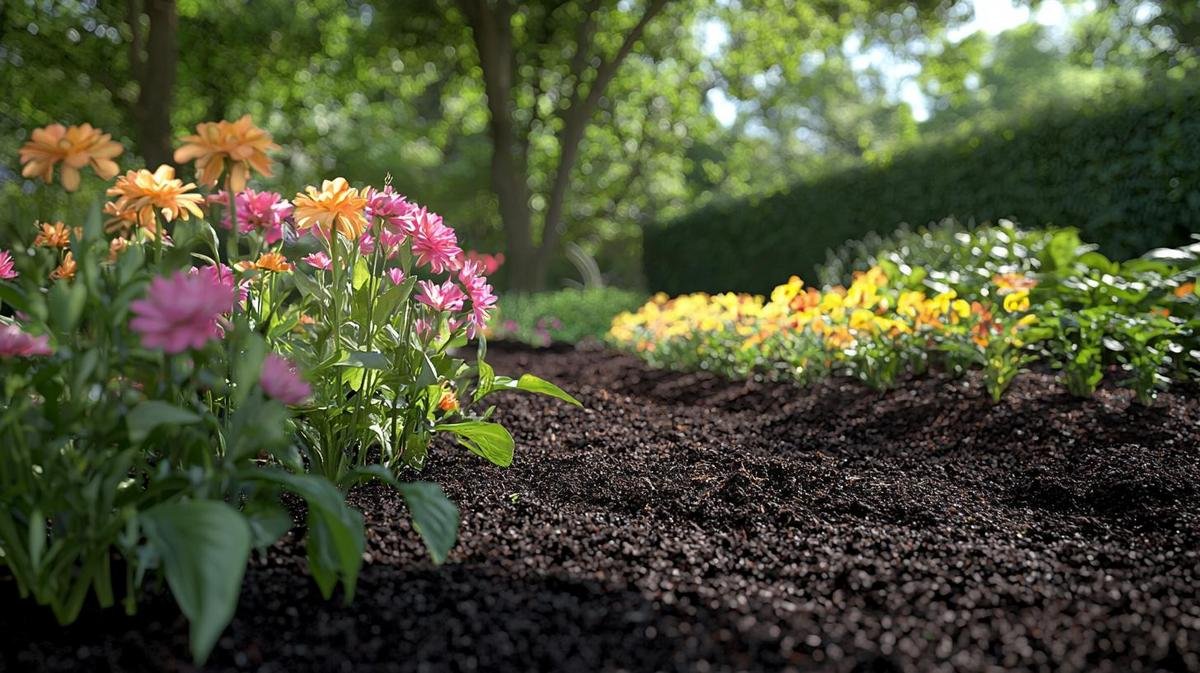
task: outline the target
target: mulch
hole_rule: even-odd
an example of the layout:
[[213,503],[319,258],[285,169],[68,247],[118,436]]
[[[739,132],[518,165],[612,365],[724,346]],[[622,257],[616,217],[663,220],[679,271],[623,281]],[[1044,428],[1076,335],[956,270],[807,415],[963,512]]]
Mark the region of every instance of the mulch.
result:
[[[630,356],[603,350],[538,350],[493,344],[490,359],[499,373],[533,371],[575,393],[587,407],[581,410],[544,398],[507,393],[497,398],[498,415],[518,440],[517,459],[509,469],[498,468],[447,442],[438,444],[422,477],[442,484],[463,511],[461,539],[445,566],[432,566],[410,528],[401,500],[383,487],[365,487],[351,495],[369,522],[367,556],[354,604],[322,600],[304,567],[302,546],[287,538],[247,571],[238,612],[203,671],[320,672],[449,671],[1198,671],[1200,663],[1200,396],[1165,394],[1151,407],[1138,406],[1127,391],[1104,387],[1092,400],[1073,399],[1046,373],[1024,374],[1000,403],[992,404],[978,381],[926,376],[882,394],[841,378],[805,388],[651,370]],[[147,596],[135,617],[89,609],[75,625],[61,629],[37,606],[16,602],[8,582],[0,582],[4,671],[194,671],[186,652],[186,623],[164,593]]]

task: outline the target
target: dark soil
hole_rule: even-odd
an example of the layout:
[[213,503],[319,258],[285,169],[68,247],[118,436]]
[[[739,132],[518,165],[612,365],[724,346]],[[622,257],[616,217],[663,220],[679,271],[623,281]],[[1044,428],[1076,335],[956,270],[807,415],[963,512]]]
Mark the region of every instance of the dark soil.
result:
[[[1200,397],[1165,395],[1150,409],[1136,405],[1127,391],[1104,389],[1091,400],[1077,401],[1042,373],[1022,376],[1002,403],[991,404],[978,382],[923,377],[884,394],[838,379],[805,389],[650,370],[631,357],[600,351],[493,349],[491,358],[499,372],[534,371],[578,394],[586,411],[546,399],[508,394],[499,400],[499,416],[518,440],[518,458],[510,469],[499,469],[450,444],[439,446],[424,477],[442,483],[464,513],[460,542],[444,567],[430,566],[396,497],[376,486],[353,494],[369,521],[368,556],[353,605],[323,601],[304,569],[302,548],[287,540],[248,571],[237,615],[205,671],[658,671],[811,670],[846,671],[1200,671]],[[146,599],[137,617],[90,610],[77,624],[61,630],[38,608],[13,601],[6,590],[0,625],[6,671],[193,671],[186,657],[186,624],[163,594]]]

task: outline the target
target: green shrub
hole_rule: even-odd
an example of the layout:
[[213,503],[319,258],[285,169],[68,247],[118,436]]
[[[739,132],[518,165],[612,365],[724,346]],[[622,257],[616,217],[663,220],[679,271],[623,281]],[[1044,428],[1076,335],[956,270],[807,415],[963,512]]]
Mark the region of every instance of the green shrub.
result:
[[507,295],[503,298],[501,312],[490,322],[494,337],[511,339],[538,346],[545,346],[553,342],[574,343],[590,338],[600,340],[609,330],[613,317],[622,312],[634,310],[646,300],[645,294],[622,289],[603,287],[586,289],[568,289],[552,292],[521,295]]
[[860,166],[757,199],[717,203],[645,233],[645,267],[649,288],[670,293],[731,290],[765,292],[792,273],[812,278],[828,250],[873,231],[886,233],[905,222],[920,226],[952,215],[969,222],[1013,218],[1028,227],[1072,226],[1110,258],[1126,259],[1154,246],[1184,244],[1190,232],[1200,230],[1200,119],[1200,86],[1185,85],[1120,96],[1093,107],[1047,111],[1043,116],[1004,128],[977,129],[938,143],[922,145],[896,156],[888,165]]

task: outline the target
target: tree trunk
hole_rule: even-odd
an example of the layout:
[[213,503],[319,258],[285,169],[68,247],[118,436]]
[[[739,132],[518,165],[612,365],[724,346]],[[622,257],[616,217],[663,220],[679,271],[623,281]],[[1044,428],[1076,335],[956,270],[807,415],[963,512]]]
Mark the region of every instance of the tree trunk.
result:
[[130,0],[130,23],[134,38],[131,44],[131,66],[139,84],[138,98],[133,112],[139,149],[149,169],[153,170],[159,165],[172,163],[172,137],[171,112],[178,58],[177,27],[178,21],[175,0],[145,0],[144,11],[150,21],[145,41],[145,54],[141,53],[139,12],[134,11],[135,2]]

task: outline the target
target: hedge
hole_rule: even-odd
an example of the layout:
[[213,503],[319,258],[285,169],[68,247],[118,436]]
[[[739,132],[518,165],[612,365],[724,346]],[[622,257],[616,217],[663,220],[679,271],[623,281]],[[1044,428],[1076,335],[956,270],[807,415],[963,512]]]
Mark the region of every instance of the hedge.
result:
[[1083,239],[1098,242],[1102,253],[1121,260],[1154,247],[1184,243],[1191,232],[1200,232],[1200,86],[1175,84],[1073,109],[1045,110],[1039,117],[1006,127],[972,131],[939,143],[917,146],[896,156],[888,165],[862,165],[756,199],[715,203],[645,232],[644,256],[648,288],[672,293],[733,290],[764,293],[793,273],[810,279],[830,248],[873,231],[887,233],[902,223],[921,225],[949,217],[978,222],[1009,218],[1029,227],[1056,225],[1078,227]]

